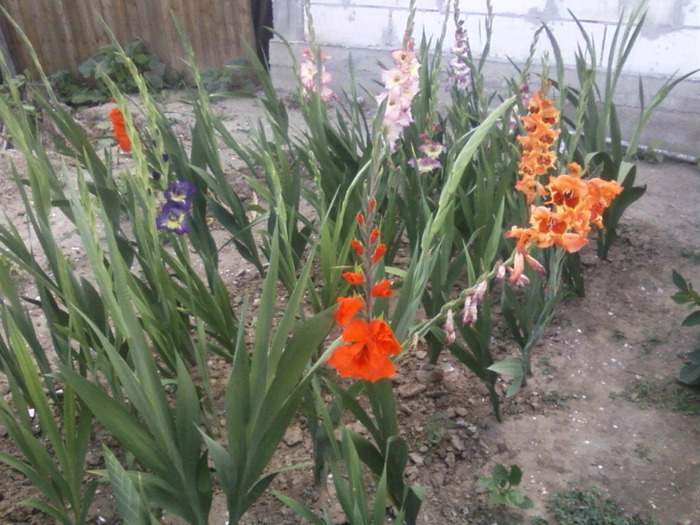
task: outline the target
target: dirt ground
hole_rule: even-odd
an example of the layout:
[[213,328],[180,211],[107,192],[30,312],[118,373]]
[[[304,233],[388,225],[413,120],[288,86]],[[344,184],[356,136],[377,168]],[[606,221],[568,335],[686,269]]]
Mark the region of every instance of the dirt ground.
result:
[[[462,524],[501,525],[528,523],[533,516],[541,516],[553,522],[545,507],[551,494],[570,488],[599,487],[627,511],[656,519],[660,525],[700,525],[700,398],[697,392],[682,388],[673,381],[686,353],[700,345],[700,328],[680,328],[686,310],[672,302],[671,270],[677,270],[700,288],[700,174],[696,166],[667,161],[657,164],[638,163],[638,184],[647,184],[647,193],[629,209],[621,224],[621,234],[607,261],[597,261],[593,247],[583,250],[587,296],[565,301],[533,354],[533,378],[519,395],[504,402],[504,422],[499,424],[493,418],[485,390],[465,367],[445,354],[438,366],[442,373],[426,373],[426,352],[420,349],[401,362],[395,381],[402,432],[411,450],[408,478],[427,490],[420,521],[432,525]],[[520,488],[536,505],[531,511],[505,510],[491,503],[476,482],[478,476],[488,474],[495,462],[520,465],[525,474]],[[54,521],[15,503],[35,494],[19,473],[3,465],[0,469],[0,523],[48,524]],[[324,489],[313,486],[310,470],[300,470],[278,476],[273,488],[319,508],[329,499]],[[19,225],[24,213],[9,174],[13,162],[21,171],[23,163],[16,151],[0,152],[0,204],[6,217]],[[275,461],[277,466],[312,460],[310,443],[301,418],[290,426]],[[250,121],[262,115],[258,102],[231,99],[216,103],[229,128],[245,140]],[[301,519],[266,494],[243,521],[248,525],[299,524]],[[223,257],[223,272],[238,290],[259,286],[257,277],[232,251]],[[119,523],[106,489],[98,497],[92,514],[97,524]],[[55,228],[65,234],[65,246],[77,268],[86,264],[66,222],[57,213]],[[187,107],[172,97],[167,106],[184,135],[188,133]],[[95,108],[81,112],[80,119],[90,129],[106,117],[106,109]],[[496,333],[493,348],[499,357],[516,356],[511,343]],[[226,524],[225,501],[216,497],[210,524]],[[230,151],[221,153],[234,182],[240,162]],[[95,443],[89,458],[89,468],[100,467],[100,443]],[[0,451],[15,453],[5,431],[0,429]],[[224,382],[228,369],[223,366],[212,372]]]

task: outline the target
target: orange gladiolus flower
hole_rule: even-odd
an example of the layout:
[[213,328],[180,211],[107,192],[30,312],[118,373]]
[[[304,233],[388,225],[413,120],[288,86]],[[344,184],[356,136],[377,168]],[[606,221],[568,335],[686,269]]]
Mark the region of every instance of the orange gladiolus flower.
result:
[[373,382],[383,378],[391,377],[395,372],[395,365],[388,356],[399,354],[402,346],[396,340],[391,328],[385,321],[378,319],[367,321],[356,319],[352,319],[347,325],[342,335],[342,339],[349,343],[338,347],[328,360],[328,364],[336,368],[341,377],[351,377],[357,379],[363,379]]
[[359,297],[343,297],[337,299],[338,305],[335,315],[335,323],[341,326],[345,326],[364,306],[364,301]]
[[371,297],[389,297],[393,294],[393,290],[390,288],[391,284],[387,279],[383,279],[385,280],[380,281],[374,285],[371,291]]
[[551,199],[548,203],[556,205],[558,207],[563,207],[571,209],[577,209],[580,205],[585,206],[589,188],[588,184],[583,180],[579,178],[564,174],[556,177],[550,177],[550,182],[546,187],[550,194]]
[[567,165],[567,169],[569,170],[571,175],[575,176],[579,176],[582,174],[582,170],[581,166],[577,163],[576,162],[572,162]]
[[615,181],[607,181],[597,178],[587,181],[589,192],[590,222],[599,228],[603,228],[602,220],[602,216],[605,209],[610,206],[611,202],[624,189]]
[[363,226],[364,224],[364,216],[362,213],[358,213],[356,217],[356,221],[359,226]]
[[359,272],[346,272],[342,274],[342,277],[352,285],[359,285],[365,283],[365,277],[363,273]]
[[543,196],[547,194],[542,184],[533,177],[522,177],[515,185],[515,189],[525,194],[527,203],[530,204],[535,200],[536,196]]
[[375,264],[380,260],[385,253],[386,252],[386,248],[385,244],[380,244],[375,248],[372,259],[372,263]]
[[112,123],[114,138],[117,140],[118,144],[122,151],[127,152],[131,152],[131,144],[127,133],[123,115],[119,108],[114,108],[109,112],[109,117]]

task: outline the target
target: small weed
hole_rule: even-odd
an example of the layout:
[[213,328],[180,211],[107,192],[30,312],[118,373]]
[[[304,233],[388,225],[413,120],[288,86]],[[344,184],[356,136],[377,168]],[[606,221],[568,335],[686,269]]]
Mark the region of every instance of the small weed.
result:
[[[552,513],[558,525],[656,525],[655,521],[645,519],[637,515],[629,515],[616,503],[607,497],[599,490],[595,488],[589,488],[582,490],[572,490],[554,493],[547,506],[547,510]],[[547,522],[540,521],[538,525],[543,525]]]
[[653,381],[639,380],[629,384],[619,393],[610,393],[611,399],[617,399],[618,395],[623,398],[639,404],[640,408],[658,408],[681,412],[687,415],[700,415],[700,389],[682,386],[672,380]]
[[634,452],[637,457],[646,461],[653,462],[652,451],[648,446],[638,443],[635,447]]
[[418,448],[425,446],[431,448],[436,446],[443,441],[447,435],[447,430],[454,428],[455,424],[446,412],[439,412],[428,416],[427,422],[424,426],[422,435],[415,439],[415,443]]
[[690,250],[684,249],[682,250],[681,251],[681,256],[687,259],[696,264],[700,264],[700,252],[694,250]]
[[560,408],[564,406],[566,402],[566,398],[561,395],[558,391],[552,391],[542,395],[542,400],[546,405],[557,408]]
[[491,476],[482,476],[478,478],[478,485],[487,489],[489,497],[494,503],[504,504],[523,509],[528,509],[533,507],[533,502],[529,497],[524,495],[518,490],[514,488],[518,486],[522,480],[522,469],[516,465],[512,465],[510,469],[497,462],[492,469]]
[[622,331],[618,329],[615,329],[613,333],[613,338],[617,341],[621,341],[626,339],[627,338],[626,334]]
[[541,517],[538,516],[531,518],[530,525],[549,525],[549,522],[545,519]]
[[542,374],[546,376],[551,374],[551,363],[549,357],[544,356],[539,358],[537,362],[537,366]]

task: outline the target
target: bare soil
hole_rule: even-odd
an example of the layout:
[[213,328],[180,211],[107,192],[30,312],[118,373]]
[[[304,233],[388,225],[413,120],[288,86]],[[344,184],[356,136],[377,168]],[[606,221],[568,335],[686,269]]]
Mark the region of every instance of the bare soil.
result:
[[[463,524],[501,525],[527,523],[536,515],[552,520],[545,507],[549,497],[556,491],[594,486],[600,488],[627,511],[654,518],[661,525],[700,524],[700,395],[679,385],[674,378],[686,354],[700,345],[700,328],[680,328],[686,310],[672,302],[671,270],[677,270],[700,288],[700,174],[695,166],[668,161],[657,164],[638,163],[638,183],[648,185],[647,194],[630,208],[621,223],[621,235],[606,261],[597,260],[593,246],[582,251],[587,296],[565,301],[533,354],[533,376],[519,395],[504,401],[504,422],[495,422],[484,388],[465,367],[445,353],[436,369],[430,370],[425,351],[419,349],[401,362],[395,383],[402,432],[411,450],[408,478],[427,490],[420,521],[432,525]],[[489,474],[494,462],[519,465],[525,473],[520,489],[534,500],[535,508],[529,511],[507,510],[491,503],[476,482],[477,476]],[[50,524],[53,519],[15,503],[37,494],[18,472],[0,464],[0,523]],[[16,151],[0,152],[0,204],[6,217],[20,228],[24,209],[10,175],[13,163],[21,172],[24,162]],[[314,486],[309,468],[279,475],[273,488],[319,508],[328,505],[328,489]],[[229,128],[244,140],[262,112],[258,102],[232,99],[216,103]],[[311,445],[301,417],[288,430],[275,460],[275,466],[312,461]],[[267,493],[243,520],[247,525],[298,524],[301,520]],[[238,296],[259,286],[258,276],[232,251],[224,254],[222,271]],[[55,226],[76,268],[87,267],[69,224],[57,213]],[[96,524],[118,523],[107,486],[102,489],[91,512]],[[184,137],[188,135],[189,109],[173,95],[166,105]],[[82,111],[78,117],[90,130],[107,117],[105,107]],[[232,152],[221,151],[234,185],[240,185],[241,163]],[[500,358],[518,355],[504,334],[495,333],[494,350]],[[226,524],[225,501],[216,496],[210,524]],[[223,386],[229,371],[226,364],[213,364],[212,376]],[[90,453],[88,468],[101,467],[100,443],[96,441]],[[0,428],[0,452],[17,453],[5,431]],[[300,121],[292,108],[293,121]]]

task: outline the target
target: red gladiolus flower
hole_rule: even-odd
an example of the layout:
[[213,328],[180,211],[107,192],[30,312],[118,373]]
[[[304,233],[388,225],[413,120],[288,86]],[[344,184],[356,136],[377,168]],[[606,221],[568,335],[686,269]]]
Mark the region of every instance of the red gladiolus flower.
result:
[[376,242],[380,235],[380,231],[378,228],[374,228],[371,232],[370,234],[369,241],[370,245],[372,245]]
[[359,226],[363,226],[364,224],[364,216],[362,213],[358,213],[356,217],[356,221]]
[[352,285],[362,285],[365,281],[365,275],[360,272],[346,272],[342,274],[342,277]]
[[359,297],[343,297],[336,300],[339,304],[335,314],[335,323],[341,326],[345,326],[364,306],[364,301]]
[[364,250],[363,246],[361,242],[357,240],[353,240],[352,239],[351,244],[352,249],[356,252],[358,256],[362,256],[364,252]]
[[389,297],[393,294],[393,290],[389,288],[391,284],[386,278],[374,285],[371,291],[371,297]]
[[110,111],[109,116],[111,121],[115,139],[116,139],[122,151],[127,152],[131,152],[131,144],[127,133],[123,115],[119,108],[115,108]]
[[352,319],[347,325],[342,335],[342,339],[349,343],[338,347],[328,360],[328,364],[336,368],[341,377],[351,377],[357,379],[363,379],[373,382],[383,378],[391,377],[395,372],[395,365],[388,356],[399,354],[402,346],[397,342],[391,328],[385,321],[378,319],[370,321]]
[[372,263],[375,264],[380,260],[385,253],[386,252],[386,248],[385,244],[379,244],[374,251],[372,259]]

